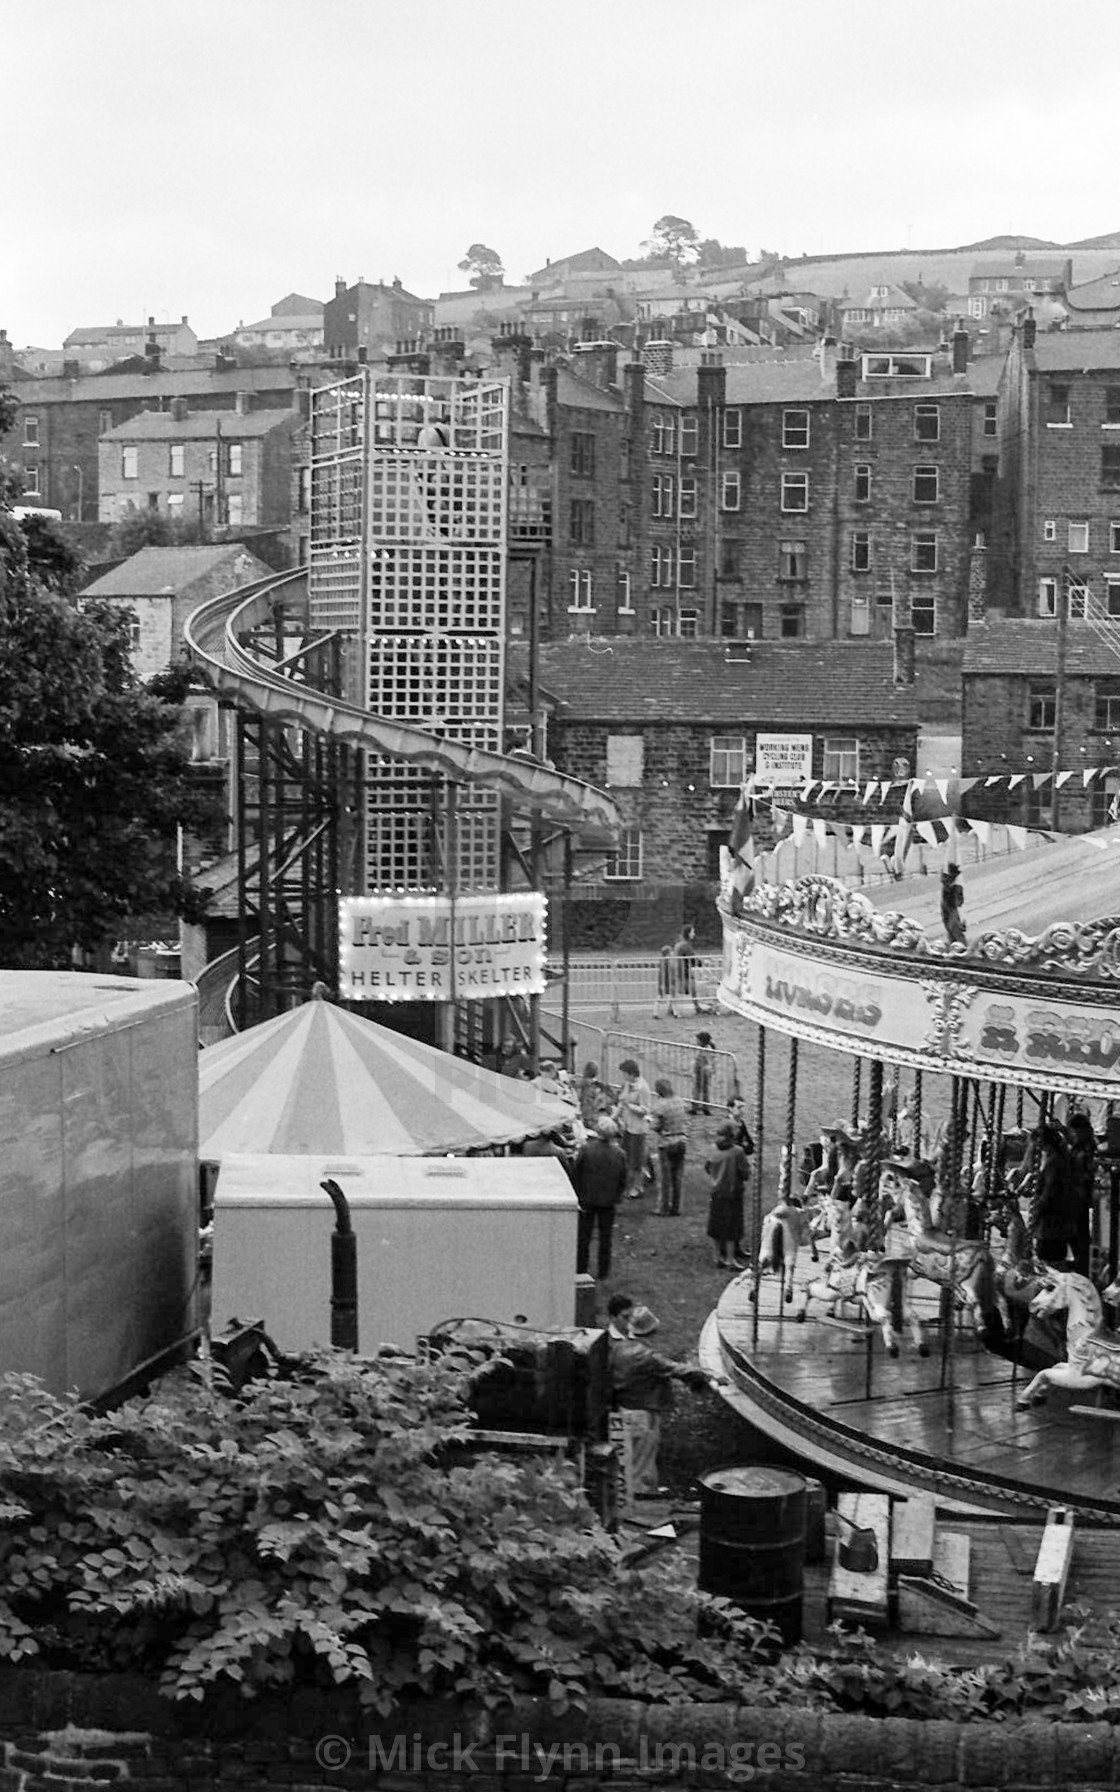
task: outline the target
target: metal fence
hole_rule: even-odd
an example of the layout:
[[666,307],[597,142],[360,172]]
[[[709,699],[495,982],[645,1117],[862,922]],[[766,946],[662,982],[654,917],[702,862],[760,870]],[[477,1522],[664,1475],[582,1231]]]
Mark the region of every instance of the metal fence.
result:
[[[742,1092],[737,1061],[733,1053],[715,1049],[702,1052],[695,1043],[650,1037],[611,1027],[601,1029],[576,1020],[569,1020],[573,1047],[573,1070],[577,1077],[587,1062],[597,1063],[600,1080],[614,1088],[620,1084],[619,1063],[628,1057],[637,1061],[650,1086],[660,1077],[672,1082],[675,1093],[703,1112],[714,1113],[724,1110],[732,1095]],[[561,1015],[542,1010],[542,1020],[550,1031],[560,1029]]]
[[[648,1008],[651,1012],[659,1000],[659,981],[663,965],[661,955],[643,957],[570,959],[568,977],[570,1007],[608,1009],[613,1020],[623,1008]],[[699,1013],[713,1012],[723,961],[719,954],[702,954],[693,959],[691,993],[674,993],[672,1000],[675,1007],[686,1009],[693,1004]],[[660,1004],[665,1004],[669,998],[662,994]]]

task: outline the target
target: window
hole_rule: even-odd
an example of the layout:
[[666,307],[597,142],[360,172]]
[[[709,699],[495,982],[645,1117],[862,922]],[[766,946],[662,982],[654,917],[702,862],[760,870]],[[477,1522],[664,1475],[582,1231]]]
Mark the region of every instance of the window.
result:
[[697,638],[699,631],[699,615],[697,609],[690,607],[683,607],[679,609],[678,630],[681,638]]
[[183,477],[185,473],[185,444],[172,444],[169,448],[169,465],[168,469],[170,477]]
[[721,489],[720,506],[722,511],[739,511],[741,504],[741,474],[737,471],[724,471],[721,476]]
[[857,463],[854,468],[854,501],[859,502],[870,502],[871,494],[872,467],[867,463]]
[[572,476],[590,478],[594,477],[595,467],[595,438],[593,434],[585,432],[573,432],[570,442],[570,471]]
[[1104,601],[1105,613],[1109,619],[1120,619],[1120,577],[1106,575],[1104,582]]
[[652,515],[656,518],[672,518],[674,510],[674,477],[670,475],[655,474],[652,481]]
[[851,537],[850,554],[850,570],[854,573],[869,573],[872,567],[871,535],[869,531],[854,531]]
[[995,283],[995,289],[1000,292],[1008,292],[1009,284],[1007,277],[999,277]]
[[240,526],[244,519],[243,515],[244,503],[243,493],[238,492],[229,493],[226,499],[227,517],[228,524],[232,526]]
[[1070,579],[1068,586],[1068,602],[1067,615],[1072,620],[1086,620],[1089,611],[1090,587],[1086,581],[1078,579]]
[[1105,390],[1105,427],[1120,427],[1120,386],[1107,386]]
[[870,603],[866,592],[858,592],[852,595],[850,606],[850,633],[854,636],[867,636],[870,632]]
[[983,296],[975,295],[969,297],[968,306],[969,315],[974,319],[982,319],[986,316],[987,304],[986,300]]
[[1048,427],[1068,427],[1071,421],[1070,404],[1070,384],[1062,382],[1047,381],[1044,391],[1043,419]]
[[1056,692],[1053,683],[1032,682],[1028,685],[1027,700],[1027,728],[1034,730],[1053,730],[1055,724],[1056,708]]
[[727,449],[739,449],[742,445],[742,414],[740,408],[735,407],[724,410],[722,429],[722,446]]
[[644,737],[640,734],[608,734],[606,744],[606,781],[612,787],[641,788],[644,777]]
[[633,614],[632,591],[632,576],[629,571],[620,570],[618,574],[617,593],[618,608],[620,614]]
[[1111,490],[1120,489],[1120,445],[1109,444],[1102,447],[1101,476],[1101,486]]
[[1120,521],[1110,521],[1108,526],[1109,530],[1109,549],[1110,553],[1120,553]]
[[650,582],[653,588],[671,588],[674,583],[674,552],[673,547],[655,543],[651,550],[651,559]]
[[695,457],[698,452],[698,415],[694,412],[687,412],[682,416],[680,424],[680,451],[682,456],[689,457]]
[[782,445],[784,449],[808,449],[810,442],[810,412],[806,409],[785,409],[782,414]]
[[676,612],[671,606],[654,606],[651,610],[650,615],[651,631],[656,636],[673,636],[676,632]]
[[781,638],[789,639],[802,637],[805,631],[804,622],[804,605],[785,604],[781,608],[779,620],[779,633]]
[[1043,524],[1043,538],[1044,542],[1052,543],[1057,541],[1057,524],[1056,520],[1045,520]]
[[998,404],[994,402],[986,402],[984,406],[982,430],[985,437],[995,437],[998,432]]
[[805,540],[785,539],[779,543],[779,579],[786,581],[804,581],[807,577],[807,548]]
[[937,503],[939,499],[939,467],[927,466],[915,466],[913,477],[913,502],[923,504]]
[[936,596],[931,592],[918,591],[911,596],[911,624],[916,635],[927,636],[936,636]]
[[138,478],[138,450],[136,446],[122,448],[121,454],[121,478],[131,479]]
[[1057,614],[1057,600],[1058,580],[1053,577],[1044,577],[1039,579],[1038,604],[1038,616],[1045,618],[1054,618]]
[[856,404],[855,414],[854,439],[858,441],[870,441],[872,437],[872,409],[869,403],[860,402]]
[[678,491],[678,513],[681,518],[687,520],[696,518],[697,512],[697,483],[694,477],[682,477],[679,482]]
[[183,493],[170,493],[167,497],[167,510],[170,517],[177,518],[183,514],[184,498]]
[[570,598],[569,609],[585,611],[593,609],[592,594],[592,574],[590,570],[574,569],[569,572]]
[[622,830],[617,850],[608,858],[604,873],[604,879],[615,881],[639,881],[642,876],[642,834],[639,828],[627,828]]
[[227,450],[227,473],[232,476],[241,476],[243,469],[243,456],[242,443],[230,443]]
[[915,404],[914,423],[914,438],[918,441],[932,442],[940,440],[940,406],[936,403],[927,402]]
[[823,743],[822,775],[826,782],[859,782],[859,744],[857,739],[848,737],[825,737]]
[[809,474],[803,473],[783,472],[781,476],[781,508],[783,512],[806,512],[809,508]]
[[697,564],[695,546],[683,544],[678,548],[678,586],[682,589],[694,589],[696,585],[696,574]]
[[938,569],[938,537],[936,531],[916,531],[911,534],[910,570],[915,573],[935,573]]
[[865,379],[882,377],[899,378],[915,378],[930,379],[932,355],[923,353],[909,354],[866,354],[863,358],[863,374]]
[[747,774],[746,741],[741,737],[725,737],[713,736],[710,742],[710,783],[713,788],[725,788],[738,787],[745,781]]
[[655,410],[651,418],[651,452],[658,454],[671,454],[675,453],[676,433],[675,415]]
[[42,498],[44,494],[40,481],[40,467],[38,463],[29,461],[23,464],[25,491],[24,496]]
[[741,543],[736,539],[723,538],[720,542],[718,571],[721,578],[737,579],[741,577]]
[[39,446],[39,417],[34,414],[25,414],[23,418],[23,446]]
[[595,509],[593,499],[572,499],[570,503],[570,540],[574,545],[589,546],[594,544],[594,517]]
[[1087,553],[1089,549],[1089,523],[1085,521],[1072,521],[1068,523],[1067,540],[1067,545],[1069,553]]
[[1102,681],[1097,684],[1095,692],[1094,727],[1108,733],[1120,733],[1120,687]]

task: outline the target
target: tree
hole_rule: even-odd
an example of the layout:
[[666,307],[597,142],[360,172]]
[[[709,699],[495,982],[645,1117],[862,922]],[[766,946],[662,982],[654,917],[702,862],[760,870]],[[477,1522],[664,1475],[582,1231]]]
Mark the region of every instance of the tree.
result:
[[195,916],[201,905],[177,869],[178,829],[207,832],[218,820],[214,798],[193,772],[180,714],[190,675],[184,667],[142,686],[133,673],[128,646],[129,617],[108,605],[79,610],[63,595],[68,576],[64,542],[52,563],[39,535],[37,546],[9,509],[0,509],[0,965],[64,968],[76,949],[93,954],[121,933],[126,917],[151,910]]
[[641,244],[649,261],[671,262],[679,266],[697,261],[700,253],[700,238],[694,226],[687,220],[672,214],[665,214],[655,222],[650,239]]
[[471,274],[470,284],[475,287],[482,287],[495,281],[500,281],[504,275],[504,268],[500,255],[485,244],[476,242],[470,245],[463,260],[457,265],[461,271]]
[[183,545],[200,541],[199,521],[193,516],[175,518],[157,510],[133,507],[115,523],[110,538],[110,552],[113,558],[126,558],[148,546]]

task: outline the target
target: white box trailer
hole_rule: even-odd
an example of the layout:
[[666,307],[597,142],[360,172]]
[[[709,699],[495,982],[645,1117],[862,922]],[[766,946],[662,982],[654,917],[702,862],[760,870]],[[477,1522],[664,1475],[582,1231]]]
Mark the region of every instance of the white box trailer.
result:
[[336,1211],[320,1183],[331,1178],[347,1198],[356,1239],[359,1349],[367,1354],[386,1341],[412,1351],[417,1338],[448,1318],[479,1317],[549,1328],[574,1324],[577,1202],[566,1172],[555,1157],[346,1158],[231,1153],[221,1160],[215,1194],[211,1329],[215,1337],[232,1321],[262,1320],[281,1351],[292,1352],[330,1343],[331,1243]]
[[0,971],[0,1370],[34,1373],[55,1393],[75,1388],[86,1398],[105,1396],[142,1370],[188,1348],[198,1328],[198,994],[190,984],[62,972]]

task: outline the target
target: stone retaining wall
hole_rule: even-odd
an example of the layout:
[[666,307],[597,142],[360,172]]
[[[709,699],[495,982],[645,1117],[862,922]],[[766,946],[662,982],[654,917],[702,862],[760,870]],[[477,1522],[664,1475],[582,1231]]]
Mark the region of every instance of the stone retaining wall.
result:
[[373,1786],[391,1792],[588,1792],[638,1792],[638,1788],[701,1789],[749,1785],[786,1792],[886,1792],[886,1788],[1066,1788],[1079,1792],[1120,1785],[1120,1726],[1016,1721],[1004,1724],[875,1719],[716,1704],[649,1707],[638,1702],[591,1700],[587,1709],[557,1716],[544,1701],[524,1700],[490,1715],[468,1716],[451,1704],[406,1707],[391,1723],[365,1715],[355,1695],[300,1692],[250,1703],[224,1690],[203,1705],[165,1701],[145,1682],[121,1676],[82,1676],[9,1669],[0,1674],[0,1792],[89,1792],[92,1784],[130,1785],[138,1792],[208,1792],[226,1785],[245,1792],[344,1792]]

